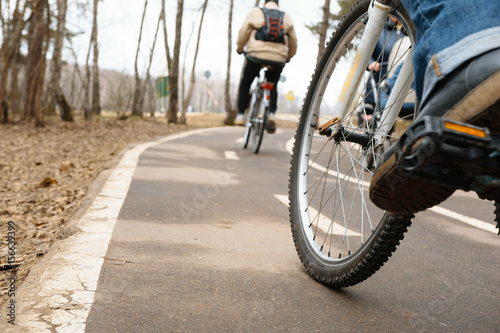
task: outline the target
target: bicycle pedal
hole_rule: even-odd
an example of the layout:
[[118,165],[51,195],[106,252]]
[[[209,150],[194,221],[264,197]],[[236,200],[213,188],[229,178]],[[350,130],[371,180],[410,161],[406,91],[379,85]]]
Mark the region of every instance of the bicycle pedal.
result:
[[398,167],[400,171],[406,174],[410,174],[415,171],[421,169],[427,165],[445,161],[457,164],[486,163],[489,159],[498,160],[497,157],[500,157],[500,138],[496,133],[491,133],[489,129],[441,118],[429,116],[425,116],[420,119],[416,120],[404,134],[398,142],[396,154],[398,158]]

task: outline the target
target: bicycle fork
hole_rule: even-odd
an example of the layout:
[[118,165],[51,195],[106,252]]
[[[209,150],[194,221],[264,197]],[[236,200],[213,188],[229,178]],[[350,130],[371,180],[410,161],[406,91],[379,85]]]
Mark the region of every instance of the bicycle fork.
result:
[[[337,135],[341,127],[341,119],[344,119],[348,111],[351,107],[362,80],[361,80],[376,46],[379,37],[393,8],[389,0],[373,0],[369,10],[369,15],[365,30],[345,81],[337,102],[333,110],[334,119],[340,120],[331,122],[328,131],[329,136],[334,137]],[[373,138],[375,148],[383,143],[392,127],[404,103],[405,97],[409,90],[413,81],[413,66],[412,59],[413,49],[410,49],[407,55],[400,73],[396,81],[394,88],[390,94],[386,109],[382,112],[381,122],[383,125],[378,128]],[[354,139],[357,136],[350,136]]]

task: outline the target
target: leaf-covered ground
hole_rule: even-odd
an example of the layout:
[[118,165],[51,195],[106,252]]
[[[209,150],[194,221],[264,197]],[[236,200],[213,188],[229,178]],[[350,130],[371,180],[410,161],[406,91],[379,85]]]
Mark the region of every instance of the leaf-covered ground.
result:
[[0,305],[7,299],[8,283],[7,279],[12,273],[8,264],[8,235],[9,221],[13,221],[15,225],[16,256],[18,285],[22,282],[37,259],[45,255],[54,241],[65,236],[65,227],[82,203],[90,184],[101,171],[112,166],[118,153],[129,144],[163,136],[176,132],[202,127],[222,125],[222,117],[207,116],[188,119],[188,125],[168,125],[163,121],[129,119],[124,121],[99,119],[91,123],[65,123],[58,121],[52,121],[42,128],[35,128],[31,123],[0,125]]

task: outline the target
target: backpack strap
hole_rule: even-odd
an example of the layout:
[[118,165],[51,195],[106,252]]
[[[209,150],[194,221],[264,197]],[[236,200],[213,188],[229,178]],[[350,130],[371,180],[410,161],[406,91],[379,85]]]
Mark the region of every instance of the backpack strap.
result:
[[267,38],[268,23],[268,18],[267,11],[263,8],[258,8],[263,12],[264,18],[264,24],[261,28],[257,30],[255,37],[258,41],[259,40],[265,41]]
[[[259,29],[257,31],[255,38],[262,41],[273,42],[285,44],[285,40],[284,35],[285,35],[283,22],[284,12],[279,10],[272,9],[260,8],[263,12],[265,21],[263,26]],[[278,23],[272,22],[269,13],[272,11],[273,14],[277,12],[277,15],[273,15],[273,19],[278,19]],[[271,27],[275,28],[277,26],[278,31],[271,31]]]

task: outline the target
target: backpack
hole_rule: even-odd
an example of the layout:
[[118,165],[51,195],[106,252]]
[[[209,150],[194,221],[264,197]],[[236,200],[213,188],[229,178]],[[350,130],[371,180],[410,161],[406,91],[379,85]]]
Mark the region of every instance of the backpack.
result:
[[255,38],[258,40],[285,44],[285,39],[284,37],[285,33],[283,24],[283,20],[284,12],[276,9],[272,9],[260,8],[263,12],[265,17],[265,21],[264,25],[256,32]]

